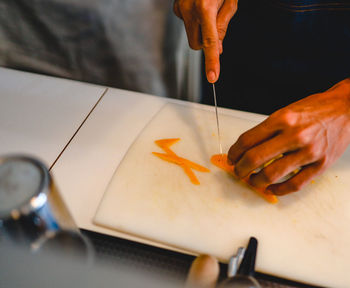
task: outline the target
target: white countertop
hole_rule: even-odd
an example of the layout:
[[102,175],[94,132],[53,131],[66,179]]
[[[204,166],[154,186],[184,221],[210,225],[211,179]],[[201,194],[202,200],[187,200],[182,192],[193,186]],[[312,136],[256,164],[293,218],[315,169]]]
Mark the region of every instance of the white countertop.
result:
[[47,165],[51,166],[92,109],[98,100],[102,95],[106,88],[79,82],[50,77],[8,69],[0,68],[0,85],[1,89],[0,104],[0,155],[9,154],[29,154],[39,158]]

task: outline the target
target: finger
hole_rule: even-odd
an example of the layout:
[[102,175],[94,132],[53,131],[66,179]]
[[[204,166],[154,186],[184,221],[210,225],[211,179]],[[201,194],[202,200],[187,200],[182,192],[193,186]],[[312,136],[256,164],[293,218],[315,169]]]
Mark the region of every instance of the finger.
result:
[[317,162],[312,164],[311,164],[302,168],[296,175],[286,181],[282,183],[275,184],[268,186],[268,190],[274,194],[280,196],[295,192],[300,190],[315,177],[321,173],[324,169],[323,166],[324,166],[322,162]]
[[195,287],[202,288],[215,288],[216,284],[219,274],[219,265],[216,259],[207,255],[203,255],[196,258],[192,264],[190,270],[186,283],[186,288],[191,288]]
[[237,141],[233,144],[229,150],[228,154],[228,158],[232,164],[236,164],[240,159],[246,151],[261,143],[270,139],[278,134],[278,130],[274,129],[274,126],[268,124],[267,119],[258,125],[247,131],[240,136]]
[[220,56],[223,52],[223,44],[222,40],[219,40],[219,50]]
[[182,16],[179,6],[179,5],[178,1],[175,1],[173,7],[173,11],[176,16],[181,19],[183,19]]
[[310,161],[304,154],[303,150],[298,150],[298,151],[290,153],[276,160],[262,169],[260,172],[251,175],[249,179],[249,184],[255,187],[260,188],[265,188],[268,186],[277,182],[284,182],[292,176],[294,172],[298,170],[300,167],[310,163]]
[[288,142],[288,138],[283,135],[284,134],[280,134],[246,151],[242,156],[235,166],[235,171],[236,175],[240,178],[244,178],[257,169],[261,167],[266,163],[284,153],[289,151],[293,151],[297,148],[293,146]]
[[191,49],[198,50],[202,49],[201,37],[200,30],[200,26],[198,22],[194,20],[193,21],[193,17],[189,17],[185,16],[184,21],[185,27],[189,45]]
[[202,14],[200,19],[202,35],[202,45],[204,53],[205,59],[205,64],[207,80],[211,83],[215,83],[219,77],[220,69],[219,55],[220,55],[219,41],[217,29],[216,24],[216,10],[208,10],[207,12]]
[[201,36],[200,29],[200,24],[198,18],[193,15],[193,5],[191,2],[187,1],[188,2],[182,2],[181,7],[179,3],[178,5],[185,27],[189,45],[192,49],[197,50],[203,49],[202,48]]
[[229,23],[232,18],[236,12],[237,10],[237,1],[235,0],[226,0],[223,4],[219,11],[217,18],[217,27],[219,40],[221,40],[221,44],[226,34]]

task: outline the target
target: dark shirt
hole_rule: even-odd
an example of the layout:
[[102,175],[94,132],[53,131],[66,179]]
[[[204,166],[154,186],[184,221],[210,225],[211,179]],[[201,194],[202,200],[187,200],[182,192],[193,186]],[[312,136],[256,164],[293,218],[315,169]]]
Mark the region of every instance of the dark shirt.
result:
[[[218,105],[235,109],[267,114],[271,113],[289,104],[312,94],[324,91],[343,79],[350,77],[350,1],[322,1],[310,0],[306,1],[290,0],[243,0],[238,3],[238,10],[231,22],[224,43],[224,52],[221,57],[221,76],[216,86],[218,97]],[[203,81],[203,102],[212,104],[212,97],[208,85]]]

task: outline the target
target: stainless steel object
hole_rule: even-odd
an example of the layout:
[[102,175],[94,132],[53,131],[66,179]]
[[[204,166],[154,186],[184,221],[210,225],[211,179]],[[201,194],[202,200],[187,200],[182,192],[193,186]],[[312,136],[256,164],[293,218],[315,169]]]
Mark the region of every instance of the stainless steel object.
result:
[[237,254],[232,256],[229,262],[227,274],[228,274],[228,278],[222,282],[219,286],[221,288],[261,288],[260,284],[257,281],[254,277],[255,271],[255,261],[258,243],[256,238],[251,237],[248,244],[247,248],[240,247],[237,252]]
[[88,242],[81,234],[69,212],[54,183],[47,168],[39,161],[31,157],[14,155],[10,156],[0,157],[0,241],[9,241],[20,245],[29,247],[33,251],[37,251],[45,246],[58,249],[63,248],[67,249],[67,245],[71,245],[70,249],[76,248],[85,255],[87,250],[91,250]]
[[244,247],[240,247],[237,251],[237,254],[232,256],[230,259],[228,264],[227,277],[233,277],[236,275],[240,265],[243,259],[245,253],[245,249]]
[[219,119],[217,105],[217,99],[215,85],[214,83],[212,84],[213,90],[213,94],[215,109],[216,116],[217,132],[218,135],[219,151],[222,156],[223,152],[221,138],[221,134],[220,130]]

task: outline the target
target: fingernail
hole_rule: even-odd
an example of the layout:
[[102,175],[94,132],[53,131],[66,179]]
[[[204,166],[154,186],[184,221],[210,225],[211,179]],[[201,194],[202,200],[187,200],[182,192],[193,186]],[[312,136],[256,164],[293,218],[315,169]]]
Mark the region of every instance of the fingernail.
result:
[[208,72],[207,76],[208,80],[210,83],[214,83],[216,80],[216,76],[215,72],[211,70],[211,71]]

